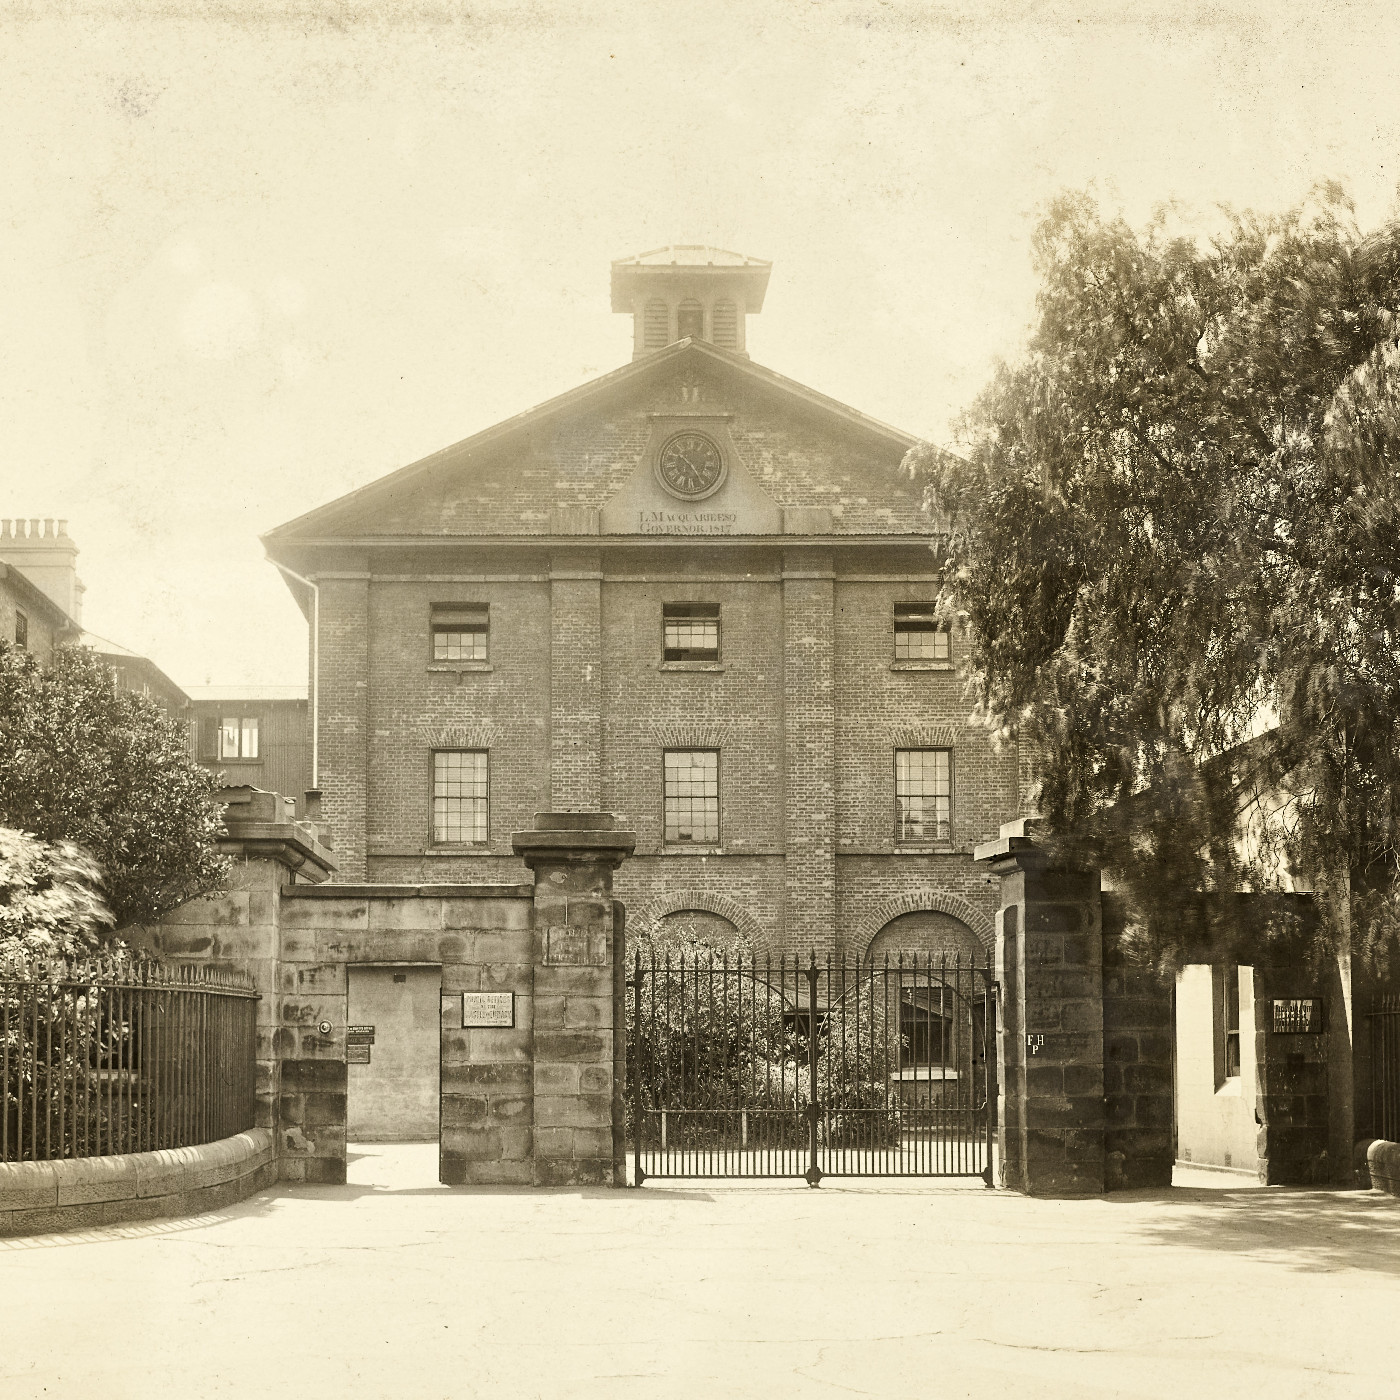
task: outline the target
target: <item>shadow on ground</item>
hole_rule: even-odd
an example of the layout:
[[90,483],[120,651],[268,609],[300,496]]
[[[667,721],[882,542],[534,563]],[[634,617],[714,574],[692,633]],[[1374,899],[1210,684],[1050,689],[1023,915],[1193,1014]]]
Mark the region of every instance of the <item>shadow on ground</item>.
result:
[[1318,1190],[1276,1187],[1232,1190],[1181,1188],[1159,1193],[1123,1192],[1102,1198],[1110,1204],[1134,1205],[1138,1214],[1148,1201],[1160,1202],[1160,1208],[1133,1222],[1132,1232],[1152,1243],[1258,1257],[1301,1272],[1329,1272],[1353,1268],[1400,1276],[1400,1200],[1378,1192],[1354,1190]]

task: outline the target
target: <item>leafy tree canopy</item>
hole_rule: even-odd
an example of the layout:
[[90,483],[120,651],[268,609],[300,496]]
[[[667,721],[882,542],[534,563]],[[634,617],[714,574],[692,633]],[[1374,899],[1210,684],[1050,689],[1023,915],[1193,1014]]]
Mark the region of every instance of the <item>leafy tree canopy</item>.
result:
[[152,920],[173,907],[218,888],[228,868],[216,845],[222,817],[214,799],[217,781],[189,757],[186,731],[151,699],[117,688],[109,668],[91,653],[74,647],[58,650],[50,667],[42,668],[28,652],[0,642],[0,823],[54,843],[73,843],[99,864],[102,892],[116,928]]
[[948,532],[943,608],[967,627],[972,691],[986,719],[1029,744],[1039,761],[1040,808],[1051,842],[1065,854],[1099,863],[1123,893],[1144,949],[1169,962],[1196,948],[1282,930],[1296,899],[1233,896],[1279,888],[1281,871],[1306,872],[1323,894],[1324,927],[1374,952],[1395,941],[1400,785],[1400,315],[1400,229],[1362,239],[1342,191],[1327,186],[1282,216],[1227,212],[1214,237],[1191,236],[1168,207],[1138,232],[1081,193],[1060,197],[1040,223],[1033,248],[1042,291],[1027,355],[999,369],[964,421],[961,457],[921,447],[908,460]]
[[9,967],[21,967],[36,959],[78,956],[95,951],[112,919],[100,892],[101,873],[95,863],[70,843],[49,844],[23,832],[0,826],[0,975]]

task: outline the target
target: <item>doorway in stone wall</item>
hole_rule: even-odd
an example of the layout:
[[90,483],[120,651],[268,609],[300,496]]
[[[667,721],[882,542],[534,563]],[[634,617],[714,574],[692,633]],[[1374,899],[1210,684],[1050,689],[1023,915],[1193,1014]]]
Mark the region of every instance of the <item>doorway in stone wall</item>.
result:
[[439,1134],[440,1098],[440,1012],[441,968],[435,965],[407,964],[348,965],[347,970],[347,1113],[348,1169],[351,1180],[373,1186],[417,1185],[436,1180],[436,1145]]

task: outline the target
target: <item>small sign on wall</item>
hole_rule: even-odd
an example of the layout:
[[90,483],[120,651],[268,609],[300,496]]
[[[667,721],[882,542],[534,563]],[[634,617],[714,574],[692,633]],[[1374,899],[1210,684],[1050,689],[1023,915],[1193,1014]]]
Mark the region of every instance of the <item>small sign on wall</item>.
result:
[[515,1028],[515,994],[511,992],[462,992],[462,1028]]
[[375,1025],[346,1025],[346,1064],[354,1064],[367,1065],[371,1063],[371,1048],[375,1041]]
[[1275,998],[1272,1003],[1272,1032],[1278,1034],[1312,1034],[1321,1032],[1321,998]]

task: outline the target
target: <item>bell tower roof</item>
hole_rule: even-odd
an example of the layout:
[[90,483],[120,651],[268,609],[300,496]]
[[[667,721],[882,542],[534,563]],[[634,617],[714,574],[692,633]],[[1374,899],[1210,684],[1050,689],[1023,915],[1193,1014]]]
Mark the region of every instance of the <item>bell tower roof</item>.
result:
[[634,360],[686,337],[700,340],[745,355],[746,316],[761,311],[772,263],[723,249],[704,245],[669,245],[611,263],[611,302],[613,311],[634,315]]

